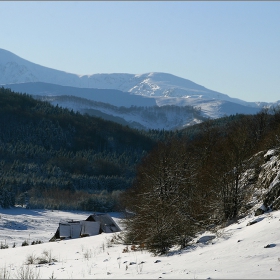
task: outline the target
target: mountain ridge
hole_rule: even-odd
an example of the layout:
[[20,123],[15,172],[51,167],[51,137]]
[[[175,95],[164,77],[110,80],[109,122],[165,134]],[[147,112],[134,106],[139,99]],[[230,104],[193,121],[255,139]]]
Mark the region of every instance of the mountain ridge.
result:
[[[141,74],[115,73],[107,74],[101,73],[89,75],[79,75],[57,70],[39,65],[24,59],[6,50],[0,49],[0,83],[3,87],[10,88],[15,91],[34,95],[47,96],[57,96],[66,95],[75,96],[89,100],[106,103],[119,107],[123,106],[127,107],[132,106],[160,106],[172,105],[179,106],[190,106],[201,109],[202,118],[216,118],[233,114],[252,114],[256,113],[265,106],[271,106],[275,103],[257,102],[247,102],[212,90],[186,79],[171,74],[160,72],[153,72]],[[166,126],[172,129],[176,129],[179,125],[171,126],[167,123],[173,122],[173,120],[166,119]],[[57,105],[62,106],[66,106],[62,101],[57,97]],[[194,123],[194,119],[190,120],[188,120],[183,126]],[[153,123],[147,123],[146,128],[154,128]],[[81,111],[95,108],[90,108],[86,107],[78,109]],[[68,109],[75,109],[75,104],[70,108],[68,103]],[[130,122],[129,115],[124,120]],[[158,128],[162,129],[163,123]],[[55,101],[53,97],[53,105]],[[99,110],[103,113],[107,112]]]
[[[83,113],[87,113],[110,120],[114,117],[116,122],[119,122],[120,118],[131,127],[135,128],[152,129],[168,129],[172,130],[182,128],[202,121],[206,118],[217,118],[236,113],[243,114],[254,114],[258,112],[260,108],[250,107],[227,101],[196,98],[156,97],[149,97],[138,95],[134,95],[129,93],[116,90],[95,89],[85,88],[76,88],[67,86],[63,86],[39,82],[33,83],[11,84],[6,86],[16,92],[27,93],[38,99],[50,102],[54,106],[59,106]],[[187,112],[189,107],[193,107],[195,114]],[[121,110],[121,107],[130,108],[130,114],[127,110]],[[152,110],[153,112],[153,118],[149,117]],[[172,110],[172,106],[178,108]],[[197,116],[200,111],[200,117]],[[147,109],[152,107],[155,109]],[[169,111],[173,111],[172,115]]]
[[206,98],[216,98],[224,100],[237,102],[243,105],[249,103],[236,98],[232,98],[225,94],[208,89],[205,87],[191,81],[171,74],[160,72],[153,72],[141,74],[115,73],[106,74],[100,73],[89,75],[81,75],[69,73],[39,65],[24,59],[6,50],[0,49],[0,85],[9,84],[31,82],[42,82],[68,86],[105,89],[115,89],[136,94],[147,96],[176,97],[204,96]]

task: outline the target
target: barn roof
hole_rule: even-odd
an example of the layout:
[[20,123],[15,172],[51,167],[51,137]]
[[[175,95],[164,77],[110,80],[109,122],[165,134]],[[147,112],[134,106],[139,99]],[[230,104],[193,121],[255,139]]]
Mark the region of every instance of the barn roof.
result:
[[[87,221],[96,221],[100,222],[102,228],[103,227],[111,228],[111,230],[112,232],[121,231],[121,230],[117,224],[114,221],[108,214],[92,214],[94,215],[90,215],[86,220]],[[105,232],[107,231],[105,230],[104,230]]]

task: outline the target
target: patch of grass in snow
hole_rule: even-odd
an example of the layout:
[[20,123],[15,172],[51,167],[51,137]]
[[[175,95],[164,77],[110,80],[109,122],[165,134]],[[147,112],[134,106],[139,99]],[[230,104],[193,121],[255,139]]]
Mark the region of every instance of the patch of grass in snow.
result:
[[50,275],[49,279],[56,279],[55,275],[54,277],[54,272],[52,272],[51,277]]
[[85,254],[83,254],[85,259],[88,260],[91,258],[92,258],[92,250],[91,249],[87,249],[84,253]]
[[10,269],[9,269],[5,266],[1,268],[0,271],[0,279],[10,279]]
[[117,232],[119,233],[114,233],[110,240],[109,240],[111,244],[124,244],[125,242],[124,232]]
[[57,262],[56,258],[53,257],[52,252],[51,250],[48,251],[44,250],[41,256],[37,257],[36,256],[32,254],[27,256],[26,265],[37,264],[46,264],[48,263]]
[[34,254],[30,254],[32,255],[28,255],[26,261],[26,265],[35,264],[37,258],[36,257]]
[[52,251],[53,250],[46,251],[48,250],[44,250],[42,254],[41,258],[38,259],[42,262],[43,261],[46,263],[57,262],[57,260],[54,256],[53,258]]
[[29,265],[23,265],[16,271],[14,276],[16,280],[17,279],[39,279],[40,277],[40,270],[36,268],[33,268]]

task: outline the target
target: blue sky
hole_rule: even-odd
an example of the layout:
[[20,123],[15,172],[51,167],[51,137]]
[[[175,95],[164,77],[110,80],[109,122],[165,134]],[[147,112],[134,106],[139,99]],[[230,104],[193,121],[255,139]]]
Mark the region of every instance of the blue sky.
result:
[[52,68],[78,74],[113,73],[125,73],[140,74],[150,72],[164,72],[188,79],[213,90],[247,101],[263,101],[272,102],[280,99],[280,1],[213,1],[64,1],[0,1],[0,16],[1,20],[0,37],[0,48],[8,50],[23,58],[35,63]]

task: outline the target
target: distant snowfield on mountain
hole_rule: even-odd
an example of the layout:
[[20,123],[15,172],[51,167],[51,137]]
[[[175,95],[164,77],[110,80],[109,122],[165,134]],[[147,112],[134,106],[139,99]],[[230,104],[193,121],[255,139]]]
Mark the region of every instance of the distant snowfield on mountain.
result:
[[[144,250],[133,251],[130,247],[116,242],[115,234],[102,234],[90,237],[63,240],[54,242],[48,242],[55,232],[61,219],[85,220],[92,213],[88,212],[49,210],[31,210],[19,207],[8,209],[1,209],[0,229],[0,241],[10,247],[0,250],[0,279],[6,274],[6,279],[93,279],[188,279],[279,279],[280,271],[280,257],[279,253],[280,239],[280,211],[272,211],[256,217],[252,214],[216,232],[203,232],[196,237],[191,245],[183,250],[173,248],[169,254],[161,256],[155,256]],[[120,213],[110,213],[114,220],[124,229]],[[42,244],[21,247],[24,240],[30,243],[34,241],[42,241]],[[21,278],[24,274],[30,278]],[[16,247],[12,248],[14,242]]]
[[[261,109],[258,107],[245,106],[240,104],[222,100],[214,99],[208,99],[194,96],[190,97],[164,97],[160,96],[154,97],[137,95],[127,92],[111,89],[102,89],[80,88],[71,87],[39,82],[23,83],[5,85],[16,92],[28,93],[41,100],[49,101],[52,105],[56,105],[84,113],[86,112],[93,115],[102,117],[106,119],[115,121],[135,128],[152,129],[178,129],[201,122],[205,118],[216,118],[237,113],[246,114],[256,114]],[[195,108],[199,108],[201,117],[195,116],[187,110],[179,109],[186,106],[191,106]],[[133,110],[129,113],[125,110],[120,110],[121,107],[144,107],[140,110]],[[173,110],[166,105],[178,106],[177,110]],[[149,117],[152,110],[154,114],[154,118]],[[148,108],[155,108],[148,110],[151,112],[147,114]],[[155,113],[160,111],[160,114]]]
[[[122,107],[139,106],[141,107],[173,105],[178,106],[192,106],[201,109],[201,116],[208,118],[216,118],[237,113],[244,114],[255,114],[263,107],[272,105],[275,103],[257,102],[247,102],[236,98],[232,98],[225,94],[210,90],[189,80],[178,77],[170,74],[153,72],[142,74],[134,74],[118,73],[106,74],[80,75],[68,73],[38,65],[21,58],[6,50],[0,49],[0,85],[10,88],[17,92],[23,92],[34,95],[47,96],[52,96],[52,104],[80,111],[91,109],[97,110],[97,107],[83,106],[79,105],[72,102],[65,104],[58,97],[56,101],[54,96],[66,95],[79,97],[88,100],[106,103],[115,106]],[[187,120],[183,120],[183,125],[167,125],[170,119],[166,119],[163,123],[150,122],[146,120],[142,120],[137,117],[132,120],[130,116],[120,116],[112,112],[106,112],[99,109],[101,113],[109,114],[115,117],[121,117],[129,124],[136,121],[140,126],[144,125],[145,128],[163,128],[174,129],[195,123],[195,117],[191,118],[188,116]]]

